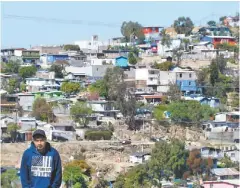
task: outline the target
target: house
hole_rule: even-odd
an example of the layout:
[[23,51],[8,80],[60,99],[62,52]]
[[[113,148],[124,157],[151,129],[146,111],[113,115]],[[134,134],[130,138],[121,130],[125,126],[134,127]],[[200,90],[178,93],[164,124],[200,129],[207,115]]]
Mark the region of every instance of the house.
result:
[[1,111],[11,111],[11,112],[15,110],[17,106],[17,102],[18,98],[17,95],[12,94],[12,95],[7,94],[3,94],[2,96],[1,94],[1,104],[0,102]]
[[108,59],[104,58],[104,59],[93,58],[89,61],[91,61],[90,64],[91,65],[115,65],[116,59],[111,58],[113,59]]
[[213,108],[218,108],[220,105],[220,99],[212,97],[212,98],[203,97],[203,96],[199,94],[186,94],[187,92],[185,93],[186,95],[183,98],[186,100],[194,100],[198,101],[201,105],[208,105]]
[[80,67],[74,67],[72,66],[66,67],[66,71],[67,73],[71,73],[75,75],[81,75],[81,77],[104,77],[105,74],[107,69],[109,68],[113,68],[113,65],[90,65],[92,66]]
[[46,135],[48,140],[54,140],[59,138],[63,138],[69,140],[76,140],[76,131],[72,123],[71,122],[68,122],[64,123],[55,123],[47,124],[39,126],[38,125],[38,129],[41,129],[45,131]]
[[16,51],[14,50],[27,50],[24,48],[10,48],[8,49],[1,49],[1,58],[3,62],[7,62],[11,60],[15,60],[14,61],[18,59],[20,60],[20,58],[16,57],[14,52]]
[[30,49],[34,50],[38,50],[40,54],[57,54],[61,51],[63,50],[63,46],[35,46]]
[[181,69],[177,67],[170,71],[159,71],[159,84],[156,91],[165,93],[168,91],[170,83],[171,84],[177,84],[179,87],[180,91],[184,92],[195,93],[199,90],[197,86],[196,79],[197,79],[196,72],[194,71],[189,70],[185,69]]
[[28,93],[19,93],[17,94],[18,98],[18,102],[19,104],[23,109],[24,111],[28,111],[28,112],[32,111],[32,106],[34,102],[35,98],[34,94]]
[[217,178],[219,179],[217,180],[233,179],[239,179],[240,172],[238,171],[234,168],[214,168],[212,169],[211,170],[211,174]]
[[218,112],[215,116],[215,121],[221,121],[236,122],[240,122],[239,120],[240,114],[240,112],[220,112],[219,114]]
[[121,111],[116,109],[115,108],[113,102],[109,101],[106,101],[98,100],[96,101],[87,101],[88,105],[92,107],[93,113],[96,113],[101,114],[105,116],[112,117],[116,118],[116,115]]
[[137,68],[135,71],[135,84],[137,89],[151,88],[156,91],[159,84],[159,69],[155,69],[141,68]]
[[69,60],[69,56],[66,54],[42,54],[40,58],[40,63],[42,67],[49,67],[55,62],[59,60],[60,61],[67,61]]
[[131,163],[137,163],[141,164],[150,159],[151,156],[149,152],[137,152],[135,153],[134,153],[130,155],[130,159],[129,159]]
[[115,61],[115,66],[117,66],[123,68],[127,68],[128,66],[128,58],[123,56],[120,56],[116,58]]
[[204,188],[236,188],[240,187],[240,184],[238,179],[232,179],[234,180],[230,179],[232,180],[225,180],[209,181],[205,181],[200,185]]
[[230,26],[233,27],[239,27],[239,16],[231,17],[233,16],[229,16],[225,18],[224,21],[224,25],[228,27]]
[[21,128],[21,131],[27,131],[31,130],[35,128],[37,128],[37,126],[36,119],[31,117],[20,117],[18,120],[18,126],[22,127]]
[[156,42],[160,40],[160,33],[163,28],[162,26],[144,26],[142,29],[143,32],[145,37],[145,42],[148,43]]
[[216,49],[218,44],[227,43],[231,45],[235,45],[237,44],[234,37],[230,36],[206,36],[202,38],[201,41],[207,41],[211,42],[214,46],[215,50]]
[[26,88],[28,92],[34,92],[48,90],[55,90],[53,89],[58,90],[60,87],[60,85],[56,83],[55,79],[51,79],[37,78],[26,78]]
[[50,72],[46,70],[40,70],[36,72],[36,76],[37,78],[50,79],[55,79],[55,72]]
[[1,128],[1,132],[2,134],[7,132],[7,125],[10,123],[15,123],[16,121],[14,118],[6,115],[4,115],[2,113],[1,118],[1,124],[0,122]]
[[40,62],[40,54],[38,50],[33,50],[29,49],[31,50],[22,49],[18,49],[14,51],[14,55],[19,58],[21,58],[21,60],[23,63],[27,63],[36,64]]
[[232,150],[228,150],[223,153],[228,156],[231,160],[231,161],[235,162],[239,162],[239,149],[234,149]]
[[171,45],[169,47],[165,45],[163,45],[162,46],[161,41],[157,43],[157,49],[158,55],[163,56],[161,57],[165,57],[169,56],[172,57],[172,50],[176,48],[179,48],[181,43],[181,40],[179,39],[172,39],[171,41]]

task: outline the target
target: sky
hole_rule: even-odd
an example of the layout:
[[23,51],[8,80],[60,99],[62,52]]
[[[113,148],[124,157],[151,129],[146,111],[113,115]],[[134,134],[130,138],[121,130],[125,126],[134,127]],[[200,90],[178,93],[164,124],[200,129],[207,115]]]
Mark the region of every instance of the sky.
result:
[[[176,19],[181,16],[189,16],[195,25],[206,24],[207,21],[212,20],[218,21],[220,16],[229,15],[235,15],[239,8],[239,4],[237,1],[233,2],[228,1],[210,2],[203,1],[201,2],[182,1],[170,2],[165,1],[159,2],[154,1],[150,2],[135,1],[131,2],[122,1],[102,2],[75,2],[22,2],[1,2],[1,48],[19,47],[30,48],[30,46],[45,45],[59,45],[72,43],[81,40],[90,40],[92,35],[98,35],[99,40],[106,41],[113,37],[118,37],[122,36],[120,30],[121,25],[123,21],[136,21],[145,26],[162,26],[166,27],[171,26]],[[68,20],[63,23],[58,23],[61,21],[49,21],[49,19]],[[73,20],[78,20],[77,24],[72,23]],[[35,19],[32,17],[40,17],[41,19]],[[46,17],[48,21],[43,21]],[[15,15],[11,17],[8,15]],[[25,18],[30,17],[31,19]]]

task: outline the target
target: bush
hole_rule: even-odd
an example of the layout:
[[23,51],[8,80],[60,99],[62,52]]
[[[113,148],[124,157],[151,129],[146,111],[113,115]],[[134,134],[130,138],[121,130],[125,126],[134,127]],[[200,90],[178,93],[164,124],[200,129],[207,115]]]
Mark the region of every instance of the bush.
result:
[[112,132],[110,131],[86,131],[85,135],[85,139],[90,140],[94,140],[92,141],[104,139],[105,140],[110,140],[112,136]]

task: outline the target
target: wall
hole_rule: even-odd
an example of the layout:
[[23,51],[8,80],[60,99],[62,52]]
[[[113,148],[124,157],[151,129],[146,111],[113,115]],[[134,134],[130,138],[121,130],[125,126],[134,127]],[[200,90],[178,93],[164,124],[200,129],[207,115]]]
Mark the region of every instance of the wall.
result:
[[204,183],[203,186],[205,188],[235,188],[235,186],[231,184],[220,182],[214,182],[216,183],[212,183],[212,186],[209,182],[208,184]]
[[193,71],[186,71],[182,72],[178,71],[177,73],[176,71],[176,76],[177,80],[196,80],[197,78],[196,73]]
[[[234,133],[234,132],[205,132],[205,137],[209,139],[207,140],[211,140],[211,139],[215,140],[230,141],[232,142],[234,137]],[[238,130],[236,134],[235,132],[236,135],[238,132],[239,135],[239,131]]]
[[104,77],[105,74],[107,69],[109,68],[113,68],[115,66],[111,65],[94,65],[96,66],[92,66],[92,75],[88,75],[90,76],[99,77]]
[[103,61],[107,62],[105,63],[111,65],[115,65],[116,60],[114,59],[91,59],[91,65],[103,65]]
[[171,83],[176,83],[176,74],[175,72],[167,71],[160,71],[160,75],[159,77],[160,81],[160,85],[169,85]]
[[148,69],[136,69],[135,76],[135,80],[143,80],[147,81],[148,79]]
[[158,86],[157,88],[157,92],[160,92],[167,93],[169,89],[169,86]]
[[26,111],[32,111],[32,107],[34,100],[35,96],[34,98],[34,95],[19,95],[18,97],[19,99],[19,103],[21,107],[22,105],[23,110]]
[[14,50],[14,56],[21,57],[22,55],[22,50]]

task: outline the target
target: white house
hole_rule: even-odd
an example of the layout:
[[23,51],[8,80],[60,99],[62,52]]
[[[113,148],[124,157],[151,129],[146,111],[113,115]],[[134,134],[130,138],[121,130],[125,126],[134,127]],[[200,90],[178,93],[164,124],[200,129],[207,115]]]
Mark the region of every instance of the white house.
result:
[[24,111],[32,111],[32,107],[35,97],[33,94],[29,93],[18,93],[20,94],[16,94],[18,95],[18,100],[20,101],[18,101],[20,106],[22,107]]
[[66,67],[66,71],[67,73],[78,74],[91,77],[103,77],[105,75],[107,68],[111,68],[114,66],[112,65],[90,65],[92,66],[80,67],[74,67],[72,66]]
[[6,115],[1,115],[0,126],[1,124],[1,136],[2,134],[2,133],[6,133],[7,129],[7,124],[12,123],[16,122],[15,121],[14,118],[11,117]]
[[92,58],[90,61],[90,65],[115,65],[116,59],[104,59]]
[[170,41],[173,43],[169,46],[171,47],[167,47],[166,45],[162,45],[161,42],[161,41],[157,44],[158,46],[158,55],[162,56],[163,57],[172,56],[172,50],[176,48],[179,48],[181,43],[181,40],[179,39],[175,39]]
[[51,79],[37,78],[26,78],[26,83],[27,87],[26,87],[29,92],[35,92],[41,90],[53,89],[58,88],[61,86],[57,84],[56,83],[55,79]]
[[154,89],[152,90],[156,90],[158,85],[159,85],[159,70],[157,69],[140,68],[139,69],[138,67],[135,71],[135,77],[136,87],[137,89],[144,88],[149,88],[147,87]]
[[229,150],[224,152],[224,154],[226,154],[231,160],[231,161],[235,162],[239,162],[239,150],[237,149],[232,149],[234,150]]
[[137,163],[141,164],[150,159],[151,155],[150,157],[150,153],[138,152],[131,154],[130,157],[130,162],[133,163]]

